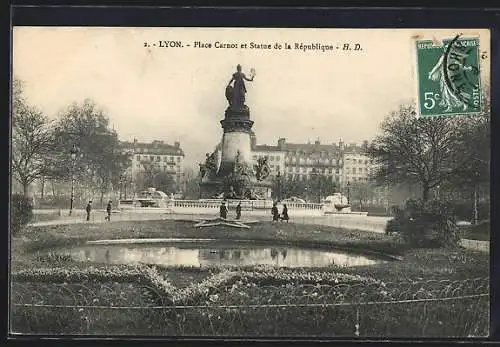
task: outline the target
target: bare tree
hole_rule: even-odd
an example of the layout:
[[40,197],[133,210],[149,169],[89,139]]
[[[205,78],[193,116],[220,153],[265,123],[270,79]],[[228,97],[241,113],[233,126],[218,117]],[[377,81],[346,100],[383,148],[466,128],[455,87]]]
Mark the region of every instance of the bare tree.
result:
[[14,177],[23,187],[24,196],[28,196],[30,184],[36,180],[43,177],[46,167],[46,159],[53,136],[49,126],[49,122],[46,116],[39,110],[27,103],[22,94],[22,82],[14,79],[13,88],[12,130],[12,156],[11,160]]
[[372,200],[375,195],[375,191],[374,188],[370,182],[365,182],[360,181],[354,182],[351,186],[351,191],[350,195],[352,200],[359,202],[359,208],[362,210],[366,203]]
[[[96,103],[90,100],[84,100],[83,104],[73,103],[62,112],[54,131],[55,135],[55,140],[52,147],[51,163],[47,166],[51,167],[51,176],[57,179],[66,179],[74,174],[77,181],[86,182],[91,186],[92,191],[99,190],[101,203],[105,194],[111,189],[120,186],[120,176],[130,164],[130,155],[122,152],[117,132],[110,128],[109,119]],[[70,160],[70,151],[73,146],[79,147],[80,155],[73,166],[67,165]]]
[[432,190],[461,173],[469,164],[471,158],[467,153],[463,153],[464,143],[462,134],[463,128],[468,121],[466,117],[439,117],[417,118],[413,105],[403,105],[396,111],[391,113],[384,121],[381,126],[381,134],[375,138],[368,151],[374,162],[376,168],[373,176],[379,184],[397,183],[418,184],[421,189],[421,196],[424,201],[428,200]]

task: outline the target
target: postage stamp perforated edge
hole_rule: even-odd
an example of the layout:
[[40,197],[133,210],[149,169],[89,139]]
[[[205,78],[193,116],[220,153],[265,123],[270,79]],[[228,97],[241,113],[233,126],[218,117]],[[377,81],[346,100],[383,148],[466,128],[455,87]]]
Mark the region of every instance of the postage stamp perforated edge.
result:
[[[454,35],[449,33],[445,34],[431,33],[417,33],[411,37],[411,48],[413,59],[413,65],[412,74],[414,85],[414,93],[416,105],[416,117],[452,116],[465,116],[482,113],[484,109],[482,72],[482,65],[485,63],[481,57],[480,53],[484,47],[482,47],[483,39],[478,31],[470,32],[457,31]],[[418,43],[431,43],[436,47],[443,48],[443,42],[451,42],[457,40],[461,41],[472,40],[477,40],[477,45],[475,52],[477,65],[479,105],[476,110],[469,110],[465,112],[455,106],[450,112],[442,112],[428,113],[422,112],[421,83],[422,72],[419,65],[419,52]]]

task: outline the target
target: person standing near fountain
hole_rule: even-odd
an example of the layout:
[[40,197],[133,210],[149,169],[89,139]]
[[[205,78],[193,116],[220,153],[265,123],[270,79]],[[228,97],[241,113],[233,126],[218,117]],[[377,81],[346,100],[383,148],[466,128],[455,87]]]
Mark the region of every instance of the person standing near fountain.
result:
[[86,208],[87,218],[86,216],[86,221],[90,221],[90,216],[92,208],[92,200],[90,200],[87,205]]
[[271,212],[273,216],[273,221],[279,221],[279,213],[276,202],[274,202],[273,205]]
[[223,201],[220,206],[220,218],[227,219],[227,214],[228,210],[227,206],[226,206],[224,201]]
[[288,210],[286,204],[283,204],[282,216],[282,220],[286,220],[287,222],[289,221]]
[[112,200],[109,200],[108,204],[107,205],[106,211],[107,213],[107,217],[106,215],[105,220],[110,221],[111,214],[112,210]]
[[238,221],[241,217],[241,202],[239,202],[236,208],[236,218]]

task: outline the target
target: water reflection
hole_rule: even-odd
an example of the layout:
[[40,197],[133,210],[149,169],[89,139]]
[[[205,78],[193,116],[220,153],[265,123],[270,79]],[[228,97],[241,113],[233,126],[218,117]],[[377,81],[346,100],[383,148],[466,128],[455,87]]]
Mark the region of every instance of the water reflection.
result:
[[150,264],[195,266],[206,265],[257,265],[261,264],[288,267],[321,267],[333,264],[341,266],[353,266],[370,265],[381,262],[382,260],[370,257],[338,251],[329,251],[295,248],[246,246],[236,245],[229,247],[202,245],[165,246],[137,245],[95,245],[67,249],[67,251],[75,260],[114,264],[130,264],[145,263]]

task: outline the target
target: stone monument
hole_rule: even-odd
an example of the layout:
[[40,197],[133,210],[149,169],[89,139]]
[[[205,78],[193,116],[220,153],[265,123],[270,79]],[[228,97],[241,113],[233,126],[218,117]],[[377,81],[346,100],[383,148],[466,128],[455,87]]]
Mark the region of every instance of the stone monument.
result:
[[250,130],[254,123],[250,118],[250,108],[245,104],[247,91],[245,81],[252,82],[256,74],[254,69],[250,69],[250,78],[242,72],[242,67],[238,63],[236,72],[232,76],[225,90],[225,95],[229,104],[225,112],[224,119],[220,121],[223,131],[222,140],[212,153],[207,153],[205,163],[200,165],[201,180],[200,185],[200,198],[254,199],[267,199],[273,184],[269,176],[270,171],[265,158],[261,158],[256,162],[252,161]]

